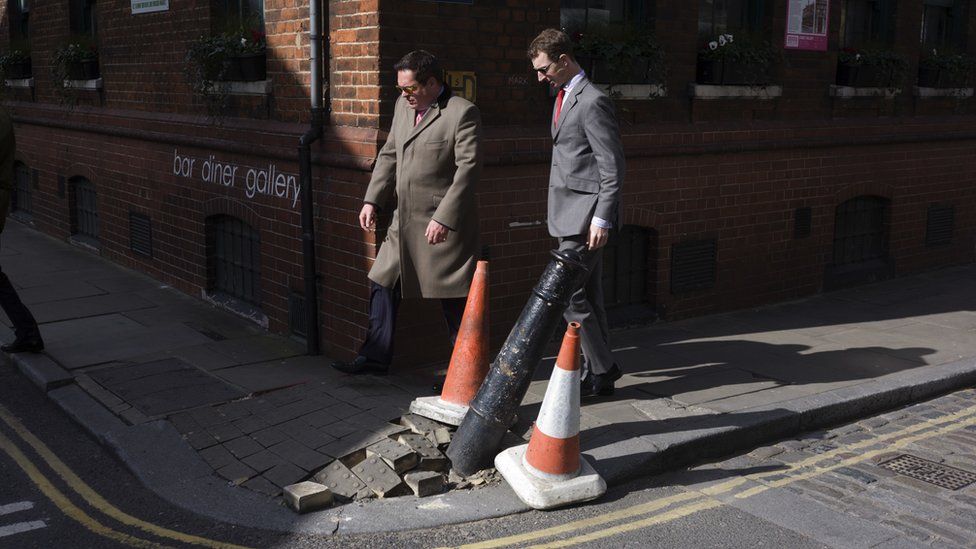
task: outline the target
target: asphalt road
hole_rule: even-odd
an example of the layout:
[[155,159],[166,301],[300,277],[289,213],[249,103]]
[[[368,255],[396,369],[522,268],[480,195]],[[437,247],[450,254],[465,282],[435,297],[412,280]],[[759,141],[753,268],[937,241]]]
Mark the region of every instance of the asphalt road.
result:
[[214,522],[177,509],[145,489],[122,464],[88,436],[7,363],[0,368],[0,547],[48,547],[69,545],[77,547],[238,546],[259,547],[565,547],[918,547],[923,546],[960,547],[976,545],[976,483],[952,490],[907,477],[879,466],[892,458],[906,453],[966,472],[976,471],[976,398],[971,390],[891,413],[755,449],[749,453],[616,487],[597,502],[552,512],[536,512],[431,530],[362,536],[321,537],[261,531]]

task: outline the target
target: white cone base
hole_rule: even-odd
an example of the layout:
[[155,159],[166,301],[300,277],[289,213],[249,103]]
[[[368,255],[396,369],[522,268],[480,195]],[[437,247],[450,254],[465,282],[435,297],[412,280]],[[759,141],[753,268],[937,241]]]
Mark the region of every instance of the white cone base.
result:
[[410,412],[443,423],[455,426],[459,426],[468,409],[468,406],[459,405],[442,400],[439,396],[433,396],[429,397],[418,397],[410,404]]
[[565,480],[549,480],[538,477],[529,472],[523,464],[523,457],[529,445],[522,445],[508,449],[497,455],[494,461],[495,466],[522,501],[535,509],[550,509],[574,503],[592,500],[602,496],[607,490],[606,483],[587,461],[585,457],[580,456],[580,472],[578,476]]

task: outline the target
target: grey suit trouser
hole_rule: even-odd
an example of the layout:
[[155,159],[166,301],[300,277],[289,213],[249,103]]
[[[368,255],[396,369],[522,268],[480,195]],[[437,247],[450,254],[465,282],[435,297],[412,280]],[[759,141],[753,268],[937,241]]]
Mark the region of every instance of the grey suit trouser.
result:
[[[581,326],[581,345],[584,357],[582,372],[584,377],[589,373],[601,375],[607,373],[612,367],[614,363],[609,344],[609,329],[604,304],[602,281],[603,247],[591,254],[585,255],[590,272],[582,288],[571,297],[569,306],[563,316],[567,322],[579,322]],[[575,250],[583,254],[586,250],[587,235],[559,238],[559,250]]]

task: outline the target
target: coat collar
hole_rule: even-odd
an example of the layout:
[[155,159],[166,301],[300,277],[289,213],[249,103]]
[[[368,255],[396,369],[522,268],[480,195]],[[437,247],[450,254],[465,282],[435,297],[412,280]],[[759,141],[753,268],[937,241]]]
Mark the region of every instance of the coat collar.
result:
[[[443,92],[431,106],[422,119],[420,123],[415,126],[412,125],[412,120],[408,120],[409,132],[404,141],[404,146],[415,138],[439,117],[442,109],[446,106],[452,94],[451,89],[444,85]],[[408,108],[412,116],[416,116],[416,112]]]
[[564,99],[564,102],[560,112],[560,122],[558,125],[552,126],[552,137],[555,138],[564,124],[562,122],[569,113],[577,104],[579,100],[578,95],[591,83],[585,75],[573,88]]

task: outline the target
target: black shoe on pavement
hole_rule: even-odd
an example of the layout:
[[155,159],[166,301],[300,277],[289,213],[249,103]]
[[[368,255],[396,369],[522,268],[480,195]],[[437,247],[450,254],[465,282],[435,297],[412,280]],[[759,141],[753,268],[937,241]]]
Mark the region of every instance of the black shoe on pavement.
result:
[[44,345],[43,340],[38,336],[33,337],[17,338],[12,343],[0,346],[0,351],[8,353],[16,353],[27,352],[38,353],[44,350]]
[[604,374],[596,374],[589,372],[581,386],[581,396],[610,396],[614,394],[614,382],[622,377],[622,372],[617,364],[614,364],[610,370]]
[[386,375],[389,369],[389,365],[373,361],[363,356],[357,356],[352,362],[336,361],[331,364],[332,367],[342,372],[352,375],[370,374],[379,375]]

